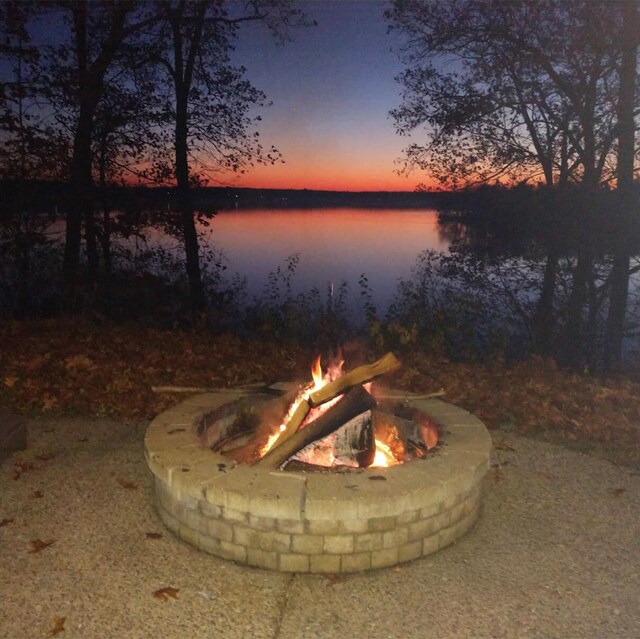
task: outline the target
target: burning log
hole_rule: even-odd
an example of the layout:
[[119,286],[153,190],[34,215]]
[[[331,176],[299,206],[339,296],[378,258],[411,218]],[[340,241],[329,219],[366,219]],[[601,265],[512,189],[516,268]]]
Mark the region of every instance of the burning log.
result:
[[389,352],[383,357],[371,364],[361,366],[354,369],[348,373],[328,383],[318,390],[311,393],[308,400],[311,407],[315,407],[324,403],[344,393],[350,388],[370,381],[376,377],[397,370],[402,365],[393,353]]
[[411,452],[418,457],[424,457],[426,453],[437,445],[438,439],[438,427],[426,413],[408,406],[399,406],[394,409],[394,413],[377,410],[372,411],[373,432],[374,436],[382,438],[388,442],[396,457],[404,457],[404,452]]
[[393,353],[389,353],[372,364],[361,366],[334,380],[300,400],[294,412],[282,430],[273,444],[273,448],[280,447],[296,433],[307,417],[311,409],[328,402],[347,392],[349,389],[367,382],[383,374],[396,370],[402,365]]
[[261,459],[256,462],[255,466],[277,469],[293,455],[306,446],[332,433],[353,418],[373,408],[376,403],[372,396],[361,386],[349,389],[344,395],[332,408],[312,422],[306,427],[296,432],[284,441],[275,446]]
[[334,443],[334,455],[336,460],[350,466],[354,461],[360,468],[366,468],[373,463],[376,451],[376,444],[372,426],[372,411],[368,411],[353,418],[336,431],[336,437]]

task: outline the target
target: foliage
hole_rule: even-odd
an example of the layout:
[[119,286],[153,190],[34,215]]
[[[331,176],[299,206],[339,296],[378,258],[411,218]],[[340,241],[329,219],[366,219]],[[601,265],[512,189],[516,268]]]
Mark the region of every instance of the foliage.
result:
[[407,67],[398,79],[404,88],[402,104],[391,112],[400,134],[423,130],[427,141],[412,143],[406,150],[406,168],[418,166],[447,187],[467,182],[501,179],[513,182],[541,178],[547,185],[574,180],[595,184],[602,178],[612,179],[620,42],[620,13],[607,4],[573,0],[545,2],[513,2],[462,0],[431,2],[396,0],[385,13],[391,27],[406,38],[399,52]]
[[268,275],[263,294],[247,306],[245,315],[241,323],[243,329],[263,335],[267,339],[290,340],[319,349],[329,350],[335,348],[342,340],[347,339],[353,330],[348,307],[349,291],[348,285],[344,282],[337,286],[329,282],[324,293],[315,287],[308,291],[295,292],[294,280],[301,254],[295,254],[287,258],[284,266],[279,266]]

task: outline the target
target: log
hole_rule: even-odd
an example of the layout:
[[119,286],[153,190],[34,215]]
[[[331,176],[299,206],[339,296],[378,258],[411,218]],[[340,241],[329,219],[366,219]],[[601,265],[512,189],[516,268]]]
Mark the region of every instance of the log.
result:
[[360,385],[348,391],[336,404],[315,420],[302,429],[293,434],[290,438],[273,448],[261,459],[256,462],[255,466],[277,469],[297,452],[309,444],[330,434],[354,417],[373,408],[376,404],[374,398]]
[[372,410],[373,433],[375,437],[388,444],[398,459],[402,458],[405,453],[411,453],[417,457],[424,457],[428,451],[436,446],[438,439],[438,426],[427,413],[411,407],[401,405],[394,407],[395,414],[382,410]]
[[395,414],[402,418],[410,420],[414,423],[418,424],[421,442],[425,445],[427,450],[433,449],[437,444],[439,440],[439,432],[440,428],[438,423],[427,413],[416,408],[402,404],[396,407]]
[[348,373],[330,382],[318,390],[310,394],[309,399],[310,406],[314,407],[324,403],[342,394],[350,388],[366,383],[379,376],[396,370],[402,365],[393,353],[389,352],[383,357],[371,364],[361,366],[354,369]]
[[352,419],[337,430],[334,445],[334,456],[338,464],[351,465],[354,461],[360,468],[366,468],[373,463],[376,452],[376,444],[372,426],[372,411],[367,411]]

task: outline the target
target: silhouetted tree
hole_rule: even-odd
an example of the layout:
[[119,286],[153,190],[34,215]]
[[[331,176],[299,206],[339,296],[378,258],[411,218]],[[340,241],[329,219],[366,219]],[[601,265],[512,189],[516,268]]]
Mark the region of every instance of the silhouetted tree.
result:
[[261,21],[278,37],[284,39],[290,26],[307,24],[306,16],[287,0],[255,0],[242,5],[214,0],[173,0],[155,5],[162,16],[161,30],[158,36],[158,62],[168,75],[170,90],[160,96],[161,112],[158,120],[173,125],[173,134],[159,151],[166,152],[171,138],[174,156],[170,163],[164,156],[158,164],[159,172],[166,180],[174,178],[177,186],[180,226],[184,243],[192,315],[197,315],[205,306],[200,269],[198,239],[190,197],[190,186],[201,183],[220,169],[240,171],[254,162],[267,163],[276,161],[280,156],[275,148],[265,149],[260,143],[257,131],[251,130],[258,119],[251,116],[251,109],[265,104],[265,95],[244,78],[244,69],[230,66],[229,52],[242,22]]
[[634,190],[635,125],[634,119],[636,102],[637,60],[637,50],[640,43],[640,23],[637,2],[623,2],[621,8],[623,17],[622,46],[622,58],[620,68],[620,86],[618,104],[618,124],[617,187],[619,198],[619,210],[616,212],[620,220],[619,227],[621,231],[616,243],[617,247],[609,280],[610,291],[609,298],[609,309],[606,328],[604,358],[605,370],[614,371],[619,369],[622,357],[622,349],[629,284],[630,258],[632,253],[631,234],[634,218],[638,217],[638,202]]
[[[592,205],[601,183],[613,179],[619,58],[620,15],[609,4],[579,1],[511,2],[468,0],[434,1],[396,0],[386,13],[392,27],[407,37],[400,54],[408,67],[399,78],[404,87],[403,104],[392,112],[399,133],[409,133],[425,127],[427,143],[415,143],[406,148],[406,166],[423,169],[446,185],[495,179],[530,180],[541,172],[547,185],[573,182],[579,184],[581,195],[573,201],[583,214],[566,324],[566,361],[578,367],[592,356],[595,332],[583,314],[589,305],[588,317],[594,318],[596,302],[593,285]],[[550,289],[547,285],[541,298],[539,324],[550,314]],[[551,256],[546,283],[553,283],[555,258]]]

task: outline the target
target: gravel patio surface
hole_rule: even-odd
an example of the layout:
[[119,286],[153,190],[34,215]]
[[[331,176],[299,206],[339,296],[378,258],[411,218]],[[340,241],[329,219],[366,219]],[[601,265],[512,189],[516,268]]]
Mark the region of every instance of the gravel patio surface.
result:
[[[40,418],[28,421],[29,448],[12,454],[0,466],[0,638],[183,639],[430,638],[631,638],[640,638],[640,477],[637,471],[551,444],[493,432],[498,444],[481,516],[475,527],[455,544],[435,554],[397,567],[345,576],[289,575],[241,566],[207,555],[174,537],[159,521],[152,504],[152,476],[143,457],[144,426],[133,427],[110,419]],[[164,589],[165,598],[153,594]]]

